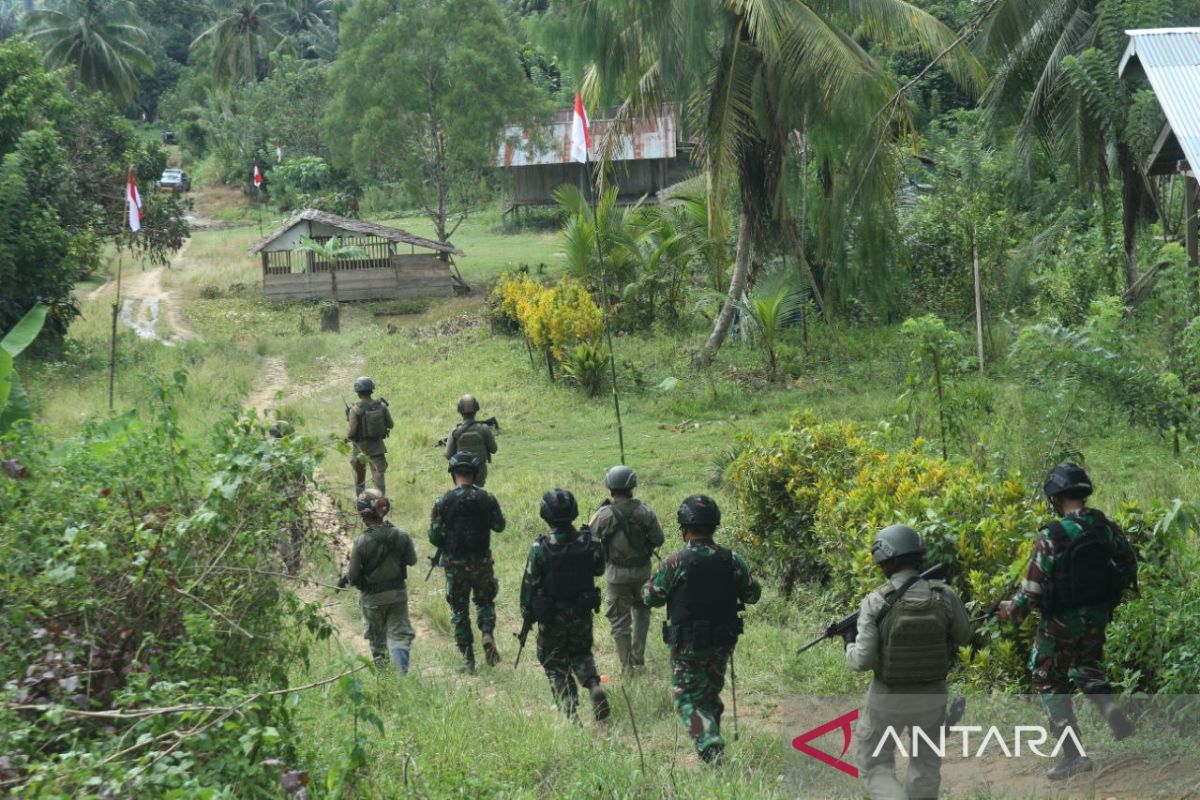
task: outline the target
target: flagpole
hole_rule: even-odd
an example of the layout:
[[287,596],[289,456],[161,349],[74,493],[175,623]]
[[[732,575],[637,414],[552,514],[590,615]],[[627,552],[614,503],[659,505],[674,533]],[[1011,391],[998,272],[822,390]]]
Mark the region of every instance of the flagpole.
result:
[[600,236],[600,232],[592,171],[590,167],[590,154],[585,151],[584,165],[592,214],[596,248],[600,267],[603,319],[607,343],[611,374],[613,400],[617,426],[620,463],[625,464],[625,457],[623,435],[623,428],[619,398],[618,384],[609,312],[609,299],[607,290],[606,273]]
[[112,305],[111,323],[110,361],[108,395],[108,406],[111,413],[114,408],[115,374],[117,349],[117,328],[119,308],[121,297],[121,278],[123,259],[122,251],[118,242],[117,248],[118,252],[118,262],[116,296]]

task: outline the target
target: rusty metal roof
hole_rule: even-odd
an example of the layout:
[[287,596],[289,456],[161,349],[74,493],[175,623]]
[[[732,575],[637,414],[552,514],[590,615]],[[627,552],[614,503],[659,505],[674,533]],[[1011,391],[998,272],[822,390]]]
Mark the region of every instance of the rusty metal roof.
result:
[[[590,160],[627,161],[649,159],[670,159],[676,157],[678,129],[675,105],[667,104],[657,114],[637,116],[631,120],[618,122],[610,116],[590,120]],[[552,123],[534,128],[525,128],[518,125],[506,127],[494,163],[498,167],[517,167],[569,163],[572,109],[557,111]]]
[[1131,64],[1139,66],[1146,76],[1166,117],[1169,126],[1193,171],[1200,170],[1200,28],[1169,28],[1125,31],[1131,38],[1117,70],[1124,77]]
[[388,241],[404,243],[452,255],[466,255],[453,245],[417,236],[403,230],[362,220],[349,218],[314,209],[305,209],[295,215],[284,223],[275,231],[252,244],[248,254],[255,255],[272,242],[281,237],[301,222],[308,221],[317,222],[350,233],[381,238]]

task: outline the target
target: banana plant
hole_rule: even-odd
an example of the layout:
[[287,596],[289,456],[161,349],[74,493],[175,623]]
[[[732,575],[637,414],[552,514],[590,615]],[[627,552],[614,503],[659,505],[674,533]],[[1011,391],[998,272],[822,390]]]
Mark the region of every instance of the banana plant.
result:
[[43,328],[48,308],[39,302],[23,316],[21,320],[0,340],[0,434],[9,431],[18,420],[31,418],[32,413],[29,399],[20,381],[15,368],[14,360],[38,335]]

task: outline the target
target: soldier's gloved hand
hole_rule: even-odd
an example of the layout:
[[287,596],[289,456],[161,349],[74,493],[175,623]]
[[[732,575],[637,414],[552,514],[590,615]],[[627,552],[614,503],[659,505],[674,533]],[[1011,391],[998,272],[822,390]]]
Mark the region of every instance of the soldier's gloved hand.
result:
[[348,576],[344,574],[338,579],[337,584],[336,583],[338,589],[344,589],[348,587],[349,583]]
[[855,643],[857,636],[857,626],[855,626],[843,631],[841,635],[845,645],[849,645]]
[[1010,599],[999,603],[997,610],[997,616],[1000,621],[1005,622],[1011,618],[1015,604]]

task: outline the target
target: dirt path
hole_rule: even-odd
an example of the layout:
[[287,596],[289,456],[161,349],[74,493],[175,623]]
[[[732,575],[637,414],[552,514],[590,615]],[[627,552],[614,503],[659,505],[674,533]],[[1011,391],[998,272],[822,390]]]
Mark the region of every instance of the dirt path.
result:
[[[122,274],[119,319],[124,326],[134,331],[139,338],[159,341],[168,346],[198,338],[197,334],[187,325],[178,307],[171,299],[170,293],[162,287],[164,267],[154,269],[138,272],[127,271]],[[87,300],[96,300],[115,294],[118,283],[114,280],[110,280],[88,293]],[[174,256],[174,260],[177,264],[190,243],[189,238]]]

